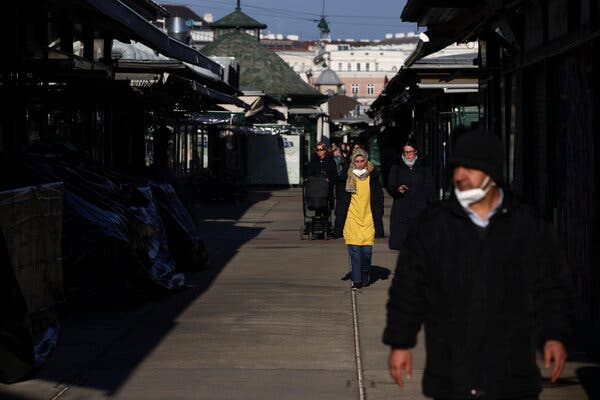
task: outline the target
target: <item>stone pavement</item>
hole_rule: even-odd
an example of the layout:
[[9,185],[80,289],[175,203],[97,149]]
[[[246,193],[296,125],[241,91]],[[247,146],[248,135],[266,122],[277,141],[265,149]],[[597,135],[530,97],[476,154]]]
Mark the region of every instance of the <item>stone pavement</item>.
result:
[[[416,348],[413,378],[402,391],[392,381],[387,372],[387,349],[381,342],[389,275],[393,271],[396,254],[387,249],[386,240],[378,240],[374,250],[373,264],[376,283],[353,293],[349,288],[347,253],[342,240],[301,241],[299,233],[302,223],[301,190],[252,191],[249,201],[238,206],[220,205],[198,207],[196,215],[211,255],[211,267],[206,271],[192,275],[187,290],[142,307],[116,312],[67,312],[61,319],[63,330],[58,348],[47,364],[31,380],[11,385],[0,385],[0,399],[47,400],[120,399],[244,399],[400,399],[419,400],[424,354],[422,347]],[[574,373],[579,363],[570,363],[560,384],[546,389],[541,400],[587,398]],[[392,202],[386,199],[386,216]]]

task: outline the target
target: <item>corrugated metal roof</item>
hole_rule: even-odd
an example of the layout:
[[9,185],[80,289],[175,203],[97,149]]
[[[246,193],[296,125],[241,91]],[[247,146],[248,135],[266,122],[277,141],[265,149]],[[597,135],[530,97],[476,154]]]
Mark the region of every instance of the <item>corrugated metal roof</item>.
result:
[[85,3],[94,9],[122,26],[131,33],[131,37],[144,43],[166,56],[178,59],[198,66],[206,69],[214,74],[220,76],[221,72],[221,66],[193,48],[171,37],[152,24],[141,15],[122,1],[118,0],[84,0]]

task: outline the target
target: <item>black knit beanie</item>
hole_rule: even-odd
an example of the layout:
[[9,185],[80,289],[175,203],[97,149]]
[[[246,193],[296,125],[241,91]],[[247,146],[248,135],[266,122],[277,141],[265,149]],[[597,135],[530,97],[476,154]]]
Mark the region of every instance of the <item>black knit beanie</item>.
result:
[[488,174],[498,185],[502,185],[503,175],[503,147],[499,138],[490,133],[480,130],[473,130],[465,133],[459,137],[448,162],[449,166],[453,168],[459,166],[481,170]]

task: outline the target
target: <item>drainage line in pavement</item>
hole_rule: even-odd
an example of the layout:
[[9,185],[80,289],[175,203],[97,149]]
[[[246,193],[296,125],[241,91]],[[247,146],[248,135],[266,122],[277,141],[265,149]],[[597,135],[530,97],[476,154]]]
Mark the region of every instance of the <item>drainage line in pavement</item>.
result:
[[359,330],[358,319],[358,314],[356,296],[356,291],[351,289],[351,295],[353,315],[354,345],[355,343],[355,356],[357,373],[359,393],[359,400],[366,400],[363,375],[362,362],[361,358]]
[[69,386],[66,386],[58,393],[52,398],[52,400],[56,400],[60,398],[68,389],[69,391]]

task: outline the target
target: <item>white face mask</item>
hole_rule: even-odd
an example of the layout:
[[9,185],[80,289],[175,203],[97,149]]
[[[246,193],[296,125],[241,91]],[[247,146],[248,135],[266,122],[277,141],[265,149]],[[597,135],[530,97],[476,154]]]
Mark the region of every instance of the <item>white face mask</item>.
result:
[[368,172],[366,168],[364,169],[353,169],[352,171],[356,176],[361,177]]
[[418,158],[418,156],[414,156],[414,158],[410,161],[403,155],[401,156],[403,161],[408,167],[413,167],[416,162],[416,161]]
[[457,199],[463,208],[467,208],[472,204],[477,202],[483,199],[495,183],[492,182],[486,189],[482,189],[490,182],[490,178],[491,177],[487,176],[482,183],[479,188],[472,189],[461,191],[456,188],[454,190]]

